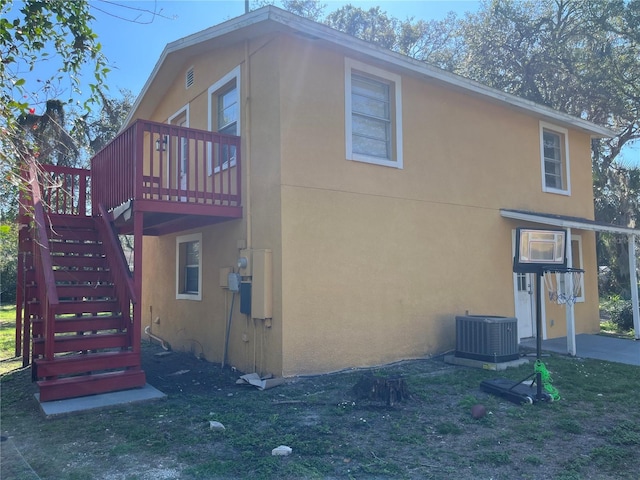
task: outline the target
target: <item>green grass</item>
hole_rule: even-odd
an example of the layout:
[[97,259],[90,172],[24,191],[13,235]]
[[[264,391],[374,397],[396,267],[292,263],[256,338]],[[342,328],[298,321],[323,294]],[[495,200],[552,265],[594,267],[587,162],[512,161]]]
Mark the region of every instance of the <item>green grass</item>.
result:
[[4,306],[0,308],[0,374],[12,371],[21,366],[21,358],[15,358],[15,320],[16,310],[14,306]]

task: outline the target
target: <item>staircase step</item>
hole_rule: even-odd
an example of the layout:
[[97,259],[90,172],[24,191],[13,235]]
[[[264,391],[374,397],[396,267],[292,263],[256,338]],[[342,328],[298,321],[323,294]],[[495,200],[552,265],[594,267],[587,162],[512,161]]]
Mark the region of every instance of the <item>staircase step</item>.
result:
[[56,308],[56,312],[58,315],[67,314],[94,314],[102,312],[116,312],[120,311],[118,302],[115,300],[101,300],[99,301],[69,302],[61,301]]
[[[56,318],[54,325],[54,333],[84,332],[110,330],[119,330],[127,327],[127,325],[123,325],[123,319],[121,315],[106,315],[104,316],[90,316],[70,317]],[[44,321],[41,319],[37,319],[32,321],[33,336],[44,335]]]
[[37,382],[40,392],[40,401],[42,402],[77,397],[141,387],[145,386],[146,380],[145,375],[142,370],[137,369],[118,372],[111,372],[52,380],[46,380]]
[[54,254],[58,254],[62,253],[67,254],[71,253],[87,255],[87,254],[102,255],[103,251],[102,244],[96,243],[73,242],[57,241],[50,241],[49,244],[50,251]]
[[135,367],[140,366],[140,354],[132,352],[105,352],[101,353],[87,353],[61,356],[51,360],[37,359],[35,363],[37,367],[37,377],[42,378],[74,374]]
[[111,274],[109,270],[80,270],[58,269],[54,271],[54,277],[57,282],[88,283],[96,284],[99,283],[111,283]]
[[[121,348],[128,347],[128,333],[113,333],[111,334],[68,335],[60,336],[56,336],[54,342],[54,353],[75,352],[87,350],[96,350],[112,348]],[[33,338],[33,353],[38,356],[44,355],[44,338]]]
[[115,288],[111,285],[84,285],[81,284],[77,285],[59,285],[56,287],[59,298],[71,297],[104,298],[106,297],[111,298],[115,298]]
[[51,258],[54,269],[57,267],[61,267],[92,268],[96,269],[99,268],[106,268],[107,264],[105,257],[76,256],[51,255]]
[[95,220],[91,217],[86,217],[65,215],[53,214],[50,213],[47,217],[47,225],[53,227],[54,232],[56,228],[63,229],[91,229],[95,228]]
[[97,231],[93,230],[83,230],[85,229],[77,230],[59,229],[59,230],[51,234],[49,238],[50,241],[78,241],[99,243],[99,237]]

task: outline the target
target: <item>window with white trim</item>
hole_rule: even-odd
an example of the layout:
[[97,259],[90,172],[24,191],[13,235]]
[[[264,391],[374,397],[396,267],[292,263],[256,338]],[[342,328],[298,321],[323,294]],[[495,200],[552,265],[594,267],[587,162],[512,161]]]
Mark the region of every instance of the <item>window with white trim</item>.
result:
[[[240,67],[238,66],[214,84],[208,90],[208,130],[215,131],[223,134],[236,136],[240,135],[240,84]],[[236,146],[226,144],[216,145],[215,151],[209,148],[208,165],[208,174],[211,175],[223,169],[234,166],[236,162]]]
[[542,179],[543,191],[568,195],[570,194],[570,179],[568,137],[568,131],[563,128],[554,126],[541,122],[540,127],[541,160],[542,172]]
[[347,58],[345,62],[345,95],[346,159],[399,168],[403,168],[402,150],[401,79],[399,75]]
[[202,245],[202,233],[190,234],[176,237],[176,299],[201,300],[202,270],[202,257],[201,253]]

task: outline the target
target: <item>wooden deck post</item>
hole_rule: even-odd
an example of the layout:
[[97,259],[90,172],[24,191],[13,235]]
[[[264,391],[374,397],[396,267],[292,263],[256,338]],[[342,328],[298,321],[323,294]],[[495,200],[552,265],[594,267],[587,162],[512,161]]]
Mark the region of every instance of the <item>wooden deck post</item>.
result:
[[138,302],[134,305],[133,312],[133,327],[131,338],[133,352],[140,353],[141,333],[142,299],[142,260],[143,250],[142,246],[143,240],[143,217],[144,213],[135,211],[135,205],[134,208],[134,291]]

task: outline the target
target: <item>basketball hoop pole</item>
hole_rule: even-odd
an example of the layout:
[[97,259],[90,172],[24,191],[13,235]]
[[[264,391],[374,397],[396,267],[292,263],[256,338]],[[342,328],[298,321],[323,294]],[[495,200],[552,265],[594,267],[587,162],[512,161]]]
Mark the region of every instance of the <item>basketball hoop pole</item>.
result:
[[[541,362],[542,342],[542,316],[541,295],[542,279],[543,273],[541,269],[536,272],[536,347],[536,360]],[[536,374],[537,400],[543,400],[542,383],[542,374],[538,371]]]

